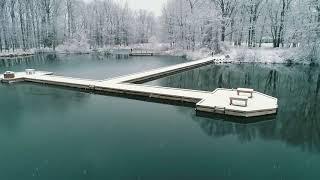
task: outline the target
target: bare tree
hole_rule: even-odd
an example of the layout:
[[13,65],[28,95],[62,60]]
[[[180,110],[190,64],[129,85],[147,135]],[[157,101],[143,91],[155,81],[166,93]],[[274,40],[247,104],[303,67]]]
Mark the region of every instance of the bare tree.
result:
[[225,41],[226,34],[226,30],[228,26],[232,23],[232,18],[231,18],[234,14],[235,11],[238,4],[238,0],[213,0],[213,1],[219,8],[221,12],[222,17],[221,20],[221,41]]

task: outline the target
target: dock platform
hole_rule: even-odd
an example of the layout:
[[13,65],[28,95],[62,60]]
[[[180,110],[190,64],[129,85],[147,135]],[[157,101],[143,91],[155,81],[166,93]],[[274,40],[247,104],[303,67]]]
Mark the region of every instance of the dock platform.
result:
[[130,53],[129,56],[152,56],[155,54],[151,52],[137,52],[135,53]]
[[87,90],[95,93],[119,94],[124,96],[129,95],[153,99],[165,100],[183,103],[192,103],[196,107],[196,111],[199,112],[214,113],[242,117],[254,117],[275,114],[278,108],[278,102],[276,98],[254,91],[253,93],[253,97],[248,100],[246,107],[243,107],[229,104],[229,98],[237,94],[236,90],[228,89],[217,89],[213,92],[173,88],[166,87],[152,86],[141,84],[132,84],[135,83],[145,81],[152,79],[206,65],[213,63],[223,57],[211,57],[200,60],[152,70],[140,73],[102,80],[95,80],[52,75],[54,74],[50,72],[38,71],[32,75],[28,75],[24,72],[15,73],[15,78],[11,79],[5,79],[2,74],[0,76],[1,82],[7,83],[21,81],[60,86]]
[[35,74],[31,75],[27,75],[26,72],[16,72],[15,74],[15,78],[11,78],[7,79],[3,77],[5,76],[2,74],[0,74],[0,81],[4,83],[11,83],[16,82],[25,81],[25,78],[38,76],[51,75],[53,74],[53,72],[41,71],[36,71]]
[[141,83],[155,79],[177,73],[193,69],[199,67],[215,63],[217,61],[218,61],[224,57],[222,56],[218,56],[216,57],[212,57],[201,59],[202,60],[192,61],[188,62],[170,66],[151,70],[138,73],[131,74],[118,77],[114,78],[105,79],[104,81],[107,83]]
[[133,49],[131,50],[130,51],[129,56],[153,56],[155,53],[149,50],[137,49]]
[[196,110],[199,111],[211,113],[225,114],[234,116],[251,117],[266,115],[275,114],[277,111],[278,106],[277,103],[278,103],[276,98],[269,96],[259,92],[253,92],[253,97],[248,99],[248,104],[246,107],[233,105],[230,105],[230,97],[237,95],[237,91],[232,89],[217,89],[205,98],[196,104]]

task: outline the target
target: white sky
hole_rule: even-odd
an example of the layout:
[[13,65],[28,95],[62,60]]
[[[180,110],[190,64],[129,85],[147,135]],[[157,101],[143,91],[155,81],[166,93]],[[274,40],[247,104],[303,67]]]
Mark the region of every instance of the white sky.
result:
[[[163,5],[168,1],[166,0],[114,0],[117,2],[121,2],[125,3],[127,1],[128,3],[130,8],[134,10],[145,9],[154,12],[156,16],[160,16],[161,14]],[[84,0],[82,1],[89,2],[94,1],[92,0]]]

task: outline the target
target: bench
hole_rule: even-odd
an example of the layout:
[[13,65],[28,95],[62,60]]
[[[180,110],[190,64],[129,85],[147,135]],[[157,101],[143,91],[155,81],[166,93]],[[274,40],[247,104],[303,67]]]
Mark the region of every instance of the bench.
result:
[[[247,107],[248,103],[248,97],[246,96],[236,96],[234,97],[230,97],[230,105],[240,106],[245,107]],[[240,101],[244,102],[244,105],[240,104],[234,104],[233,101]]]
[[11,79],[15,78],[15,73],[11,71],[7,71],[3,74],[5,80],[6,79]]
[[25,71],[27,75],[34,75],[35,73],[35,69],[26,69]]
[[237,88],[237,94],[239,97],[240,93],[245,93],[250,94],[249,98],[252,98],[253,96],[254,89],[253,91],[253,89],[243,88]]

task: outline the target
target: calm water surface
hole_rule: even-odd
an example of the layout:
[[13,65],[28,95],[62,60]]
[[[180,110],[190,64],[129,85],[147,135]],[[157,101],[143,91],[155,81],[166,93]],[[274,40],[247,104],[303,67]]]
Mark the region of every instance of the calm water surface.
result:
[[[0,179],[11,180],[47,179],[51,180],[92,179],[232,179],[320,179],[320,118],[319,107],[320,71],[318,67],[312,68],[307,66],[247,65],[232,65],[208,66],[167,77],[148,83],[165,86],[206,90],[213,90],[218,87],[234,88],[239,87],[251,87],[279,98],[279,112],[275,120],[244,125],[212,118],[197,117],[193,108],[168,105],[91,94],[65,89],[28,84],[0,85]],[[128,58],[130,59],[98,58],[88,55],[80,56],[38,57],[9,63],[0,61],[0,72],[8,69],[21,70],[28,66],[74,76],[100,79],[182,62],[180,58],[162,57]]]
[[61,55],[50,54],[46,55],[39,55],[25,58],[11,59],[3,60],[5,59],[0,59],[0,72],[2,73],[7,70],[19,71],[23,71],[27,68],[34,68],[38,70],[47,71],[51,71],[56,74],[60,75],[84,78],[100,79],[104,79],[143,71],[172,65],[185,62],[184,58],[170,57],[158,57],[154,56],[142,58],[140,57],[128,57],[126,58],[122,56],[120,57],[111,56],[91,55]]

